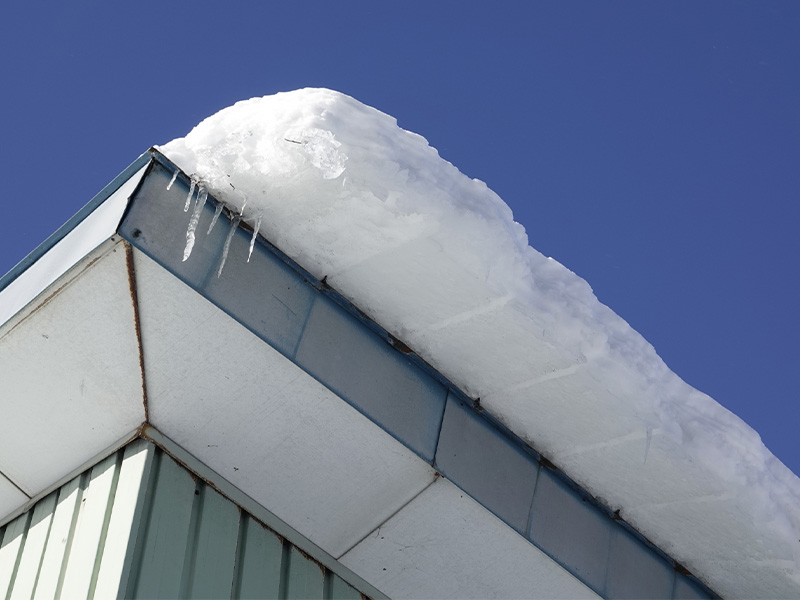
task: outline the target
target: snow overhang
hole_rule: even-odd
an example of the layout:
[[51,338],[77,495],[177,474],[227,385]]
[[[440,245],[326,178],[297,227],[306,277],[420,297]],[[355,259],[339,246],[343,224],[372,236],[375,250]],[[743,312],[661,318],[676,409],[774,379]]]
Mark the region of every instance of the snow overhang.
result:
[[[189,260],[182,261],[188,215],[183,210],[190,179],[153,149],[133,164],[85,214],[0,282],[0,374],[4,422],[14,424],[0,439],[0,522],[4,522],[81,469],[152,427],[388,595],[472,595],[491,590],[519,596],[545,580],[554,582],[542,595],[624,595],[631,590],[665,596],[707,597],[710,593],[687,570],[724,596],[785,597],[800,594],[792,551],[756,527],[738,498],[732,498],[668,436],[647,431],[633,415],[614,412],[616,390],[601,385],[592,371],[561,361],[557,348],[536,343],[527,373],[509,373],[518,366],[465,349],[463,356],[425,356],[436,369],[359,310],[359,297],[351,303],[259,236],[247,261],[253,233],[224,208],[214,228],[207,232],[218,206],[212,197],[202,209],[195,248]],[[511,312],[486,310],[449,316],[449,335],[504,335],[510,348],[530,347],[530,323]],[[541,433],[530,422],[548,422],[573,398],[592,398],[594,427],[555,427],[557,455],[541,456],[534,446]],[[481,369],[505,391],[491,401],[513,405],[504,424],[453,384],[465,369]],[[639,495],[619,499],[614,489],[633,481]],[[431,564],[442,567],[429,580],[413,570]],[[415,552],[397,552],[423,540]],[[490,565],[477,557],[493,555]],[[677,492],[669,483],[685,482]]]

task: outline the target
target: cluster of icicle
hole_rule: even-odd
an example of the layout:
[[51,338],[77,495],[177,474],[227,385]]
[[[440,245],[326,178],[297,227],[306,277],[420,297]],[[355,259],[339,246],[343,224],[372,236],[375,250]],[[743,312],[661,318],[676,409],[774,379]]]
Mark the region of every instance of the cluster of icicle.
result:
[[[188,194],[183,208],[184,212],[188,212],[194,197],[195,205],[187,229],[183,258],[184,263],[190,257],[196,240],[196,232],[202,212],[205,206],[208,196],[207,188],[199,177],[193,173],[190,178],[190,185]],[[224,267],[232,238],[244,217],[245,202],[238,214],[232,207],[227,207],[232,216],[232,222],[224,243],[222,257],[216,277],[220,277]],[[261,225],[262,216],[258,215],[255,219],[253,225],[253,231],[249,246],[247,261],[249,263]],[[217,201],[216,209],[209,226],[206,235],[211,233],[222,211],[226,207],[223,202]],[[176,168],[166,189],[170,190],[176,180],[180,170]]]

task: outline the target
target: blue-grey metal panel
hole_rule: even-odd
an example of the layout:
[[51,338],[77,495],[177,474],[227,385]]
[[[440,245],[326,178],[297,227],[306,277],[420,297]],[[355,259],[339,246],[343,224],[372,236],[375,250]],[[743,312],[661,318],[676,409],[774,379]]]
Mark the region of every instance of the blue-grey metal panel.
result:
[[613,520],[585,497],[572,488],[551,470],[543,468],[540,473],[532,508],[529,537],[533,542],[594,590],[602,591],[605,586],[610,538]]
[[672,597],[676,573],[669,564],[643,543],[634,535],[620,526],[612,534],[609,555],[609,562],[605,593],[605,598],[660,599]]
[[676,579],[673,597],[677,600],[710,600],[712,597],[701,584],[692,580],[684,575],[678,574]]
[[317,294],[316,290],[301,278],[299,274],[279,259],[260,240],[255,243],[248,263],[247,259],[252,233],[239,228],[231,241],[228,256],[220,276],[212,275],[205,284],[204,291],[207,297],[285,355],[293,357],[313,301]]
[[496,429],[476,413],[473,408],[454,394],[449,394],[436,453],[435,466],[439,471],[520,533],[525,534],[537,479],[538,464],[535,459],[506,437],[499,435]]
[[417,368],[404,356],[333,301],[321,294],[313,306],[297,351],[296,363],[372,419],[380,424],[400,441],[429,462],[433,461],[447,392],[442,384]]
[[[173,171],[156,161],[150,169],[120,227],[119,231],[129,242],[159,263],[284,354],[291,357],[294,353],[316,292],[295,269],[291,268],[272,251],[261,237],[257,238],[250,256],[251,232],[239,226],[231,233],[232,221],[229,211],[216,212],[220,205],[209,195],[201,212],[195,235],[196,240],[188,260],[183,260],[188,224],[196,204],[196,191],[188,213],[183,210],[190,187],[182,174],[166,189],[172,179]],[[224,249],[229,232],[232,234],[225,260]],[[208,233],[216,214],[217,221]]]
[[184,177],[179,177],[168,191],[166,188],[174,174],[159,162],[153,162],[132,201],[119,229],[119,233],[133,245],[164,266],[182,280],[196,289],[200,288],[217,270],[221,257],[222,250],[230,222],[223,216],[210,234],[206,233],[215,210],[213,202],[206,202],[201,214],[195,244],[188,260],[183,261],[186,233],[195,204],[194,198],[188,212],[183,211],[188,191]]

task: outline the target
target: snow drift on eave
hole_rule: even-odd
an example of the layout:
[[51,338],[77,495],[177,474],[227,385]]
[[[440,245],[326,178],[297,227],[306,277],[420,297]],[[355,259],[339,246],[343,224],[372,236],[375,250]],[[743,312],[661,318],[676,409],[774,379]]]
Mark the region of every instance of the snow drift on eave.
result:
[[[752,579],[751,570],[795,584],[800,580],[800,481],[765,448],[752,428],[708,397],[684,383],[668,369],[646,341],[598,300],[584,280],[530,247],[523,227],[514,221],[510,208],[482,182],[465,177],[420,136],[399,128],[393,118],[340,93],[322,89],[307,89],[240,102],[203,121],[187,135],[160,148],[167,156],[313,274],[327,281],[481,403],[502,421],[671,554],[701,574],[740,569],[729,581]],[[725,595],[726,583],[711,581]],[[704,525],[729,532],[706,532]]]

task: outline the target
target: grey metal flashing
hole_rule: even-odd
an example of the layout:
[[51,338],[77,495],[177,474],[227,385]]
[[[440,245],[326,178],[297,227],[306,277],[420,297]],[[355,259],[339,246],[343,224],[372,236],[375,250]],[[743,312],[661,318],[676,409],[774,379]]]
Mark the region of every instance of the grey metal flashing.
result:
[[467,403],[450,393],[448,399],[437,446],[434,466],[440,472],[522,535],[526,535],[527,526],[536,487],[539,463],[508,438],[497,434],[493,427],[488,427],[480,415]]
[[149,151],[139,157],[129,166],[109,183],[72,217],[55,232],[32,251],[8,272],[0,278],[0,292],[4,289],[14,280],[54,246],[79,224],[122,185],[127,180],[151,159],[152,155]]
[[404,356],[367,329],[359,326],[357,321],[338,306],[324,297],[318,297],[313,305],[311,314],[304,329],[294,362],[373,421],[379,424],[397,439],[429,463],[433,463],[447,392],[445,387],[407,361]]
[[[633,528],[495,418],[404,344],[331,287],[324,278],[321,282],[268,241],[259,235],[248,270],[250,294],[256,293],[253,283],[258,282],[258,302],[270,301],[277,310],[263,310],[255,302],[242,300],[239,286],[246,279],[242,269],[230,264],[243,256],[229,255],[222,275],[218,277],[226,226],[239,225],[232,240],[242,253],[251,240],[246,225],[224,208],[225,220],[207,237],[200,232],[190,261],[182,262],[184,240],[174,233],[184,231],[189,219],[183,209],[190,178],[156,150],[150,149],[153,161],[118,230],[125,239],[254,333],[452,480],[455,484],[598,593],[649,594],[648,583],[619,565],[634,555],[659,572],[666,573],[658,592],[665,598],[691,590],[708,599],[717,595]],[[563,493],[578,500],[558,506],[560,520],[578,519],[585,506],[607,528],[612,541],[602,557],[565,553],[553,540],[552,529],[542,528],[538,512],[552,506],[552,481]],[[209,194],[200,224],[210,221],[219,203]],[[590,542],[580,530],[573,527],[571,543],[580,547]],[[165,189],[177,171],[171,191]],[[537,477],[548,482],[540,488]],[[230,277],[237,285],[225,284]]]

